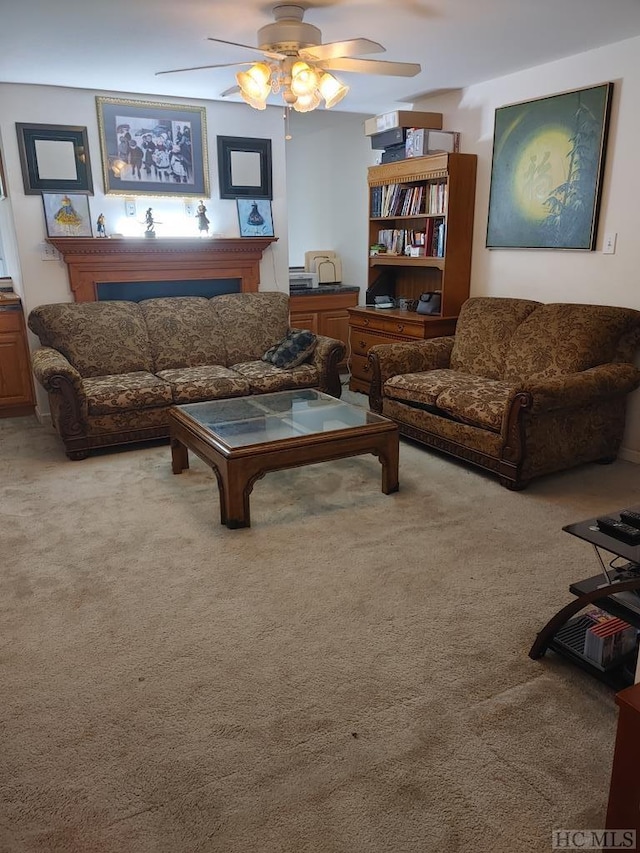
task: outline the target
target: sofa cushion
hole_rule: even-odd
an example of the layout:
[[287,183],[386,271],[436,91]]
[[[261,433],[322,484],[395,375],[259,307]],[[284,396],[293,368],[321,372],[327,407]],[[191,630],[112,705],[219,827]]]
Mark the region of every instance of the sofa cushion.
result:
[[511,338],[518,327],[541,303],[530,300],[511,298],[489,297],[472,297],[463,304],[456,326],[455,340],[451,355],[450,365],[452,369],[493,379],[503,379],[505,359]]
[[521,325],[513,334],[506,354],[504,378],[511,381],[527,379],[545,379],[586,370],[598,365],[618,360],[618,350],[621,340],[627,339],[639,323],[640,313],[632,309],[609,306],[553,303],[539,306]]
[[282,369],[290,369],[303,363],[314,351],[317,341],[316,337],[310,330],[290,330],[282,340],[267,350],[262,356],[262,360]]
[[434,370],[421,373],[399,375],[387,380],[384,385],[384,394],[385,398],[420,406],[430,411],[443,413],[456,420],[496,432],[500,432],[504,415],[510,404],[515,390],[513,384],[450,370]]
[[318,370],[310,364],[303,364],[287,370],[283,370],[261,360],[234,364],[232,369],[247,380],[253,393],[264,393],[317,386],[318,380]]
[[217,316],[211,309],[209,299],[202,297],[170,297],[143,300],[139,304],[147,326],[151,352],[156,372],[171,368],[194,367],[205,365],[226,365],[225,333],[221,327]]
[[82,303],[60,303],[38,306],[29,313],[29,327],[39,338],[42,345],[51,347],[61,352],[83,377],[99,377],[141,371],[152,372],[153,368],[150,345],[144,318],[138,304],[126,301],[102,301]]
[[158,376],[170,384],[172,390],[174,403],[179,404],[246,395],[251,393],[250,383],[237,373],[225,367],[214,365],[198,366],[164,370],[158,372]]
[[285,337],[289,328],[289,295],[281,292],[261,292],[257,293],[227,294],[214,297],[210,300],[213,309],[224,330],[227,356],[227,366],[250,361],[259,360],[266,350]]
[[83,382],[84,389],[87,396],[88,411],[90,415],[109,414],[116,412],[150,407],[171,405],[173,401],[171,388],[169,384],[151,373],[143,372],[133,372],[124,374],[86,378]]

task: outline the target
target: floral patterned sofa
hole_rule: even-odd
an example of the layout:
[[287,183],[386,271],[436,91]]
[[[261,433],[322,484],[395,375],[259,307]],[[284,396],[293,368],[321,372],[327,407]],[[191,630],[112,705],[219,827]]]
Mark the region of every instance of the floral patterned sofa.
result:
[[532,478],[590,461],[607,462],[615,460],[623,434],[627,395],[640,386],[640,371],[633,364],[635,350],[640,344],[640,311],[625,308],[582,304],[545,304],[531,300],[475,296],[463,304],[454,336],[407,343],[379,345],[369,350],[373,379],[370,389],[370,408],[398,422],[401,434],[497,474],[502,484],[513,489],[523,488]]
[[140,302],[112,301],[40,305],[29,313],[28,325],[43,345],[32,354],[33,373],[49,394],[52,419],[71,459],[84,459],[91,449],[168,437],[167,411],[171,405],[299,388],[316,388],[338,398],[342,394],[338,366],[346,353],[343,342],[317,335],[313,351],[302,364],[284,370],[262,360],[262,356],[289,334],[289,296],[278,291],[222,295],[209,299],[201,297],[173,297],[144,300]]

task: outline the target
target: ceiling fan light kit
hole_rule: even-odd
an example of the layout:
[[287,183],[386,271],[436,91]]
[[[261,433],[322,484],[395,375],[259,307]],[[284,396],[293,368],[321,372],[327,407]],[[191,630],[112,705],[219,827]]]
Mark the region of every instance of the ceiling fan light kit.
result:
[[[262,27],[258,32],[258,47],[210,37],[209,40],[262,53],[266,60],[256,61],[248,70],[236,73],[237,88],[226,90],[224,95],[239,92],[243,100],[255,109],[264,110],[269,95],[280,93],[285,104],[299,112],[306,112],[316,109],[324,99],[325,108],[330,109],[342,100],[350,89],[329,72],[335,71],[412,77],[421,71],[420,65],[416,63],[388,62],[355,58],[363,54],[384,52],[384,46],[365,38],[359,38],[323,44],[321,31],[316,27],[303,21],[305,7],[293,4],[280,4],[273,7],[274,22]],[[241,61],[173,70],[176,72],[248,64]],[[158,74],[174,72],[165,71]]]

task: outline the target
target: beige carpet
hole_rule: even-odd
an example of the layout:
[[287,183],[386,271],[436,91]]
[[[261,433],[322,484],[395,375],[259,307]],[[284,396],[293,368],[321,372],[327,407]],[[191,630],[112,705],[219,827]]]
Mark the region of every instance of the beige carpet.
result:
[[551,653],[535,663],[526,654],[541,625],[568,599],[568,583],[597,572],[591,547],[560,531],[563,524],[640,502],[639,468],[629,463],[584,468],[538,481],[523,493],[508,492],[487,476],[402,442],[399,493],[388,497],[380,492],[380,465],[370,456],[270,474],[253,488],[251,530],[230,531],[220,526],[215,477],[197,458],[182,476],[172,476],[167,445],[110,453],[71,463],[53,432],[30,419],[0,421],[1,556],[0,587],[0,849],[4,853],[209,853],[423,853],[430,851],[549,851],[552,828],[603,827],[617,715],[612,691]]

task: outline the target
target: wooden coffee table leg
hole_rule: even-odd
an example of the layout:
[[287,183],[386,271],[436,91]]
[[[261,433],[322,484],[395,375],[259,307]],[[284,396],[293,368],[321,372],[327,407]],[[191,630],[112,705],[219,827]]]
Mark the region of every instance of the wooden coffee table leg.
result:
[[184,470],[189,468],[188,449],[176,438],[171,436],[172,471],[175,474],[180,474]]
[[232,464],[228,464],[225,471],[221,471],[219,481],[220,486],[221,522],[231,529],[250,527],[250,513],[249,496],[251,489],[251,479],[247,477],[245,473]]
[[382,466],[382,492],[385,494],[390,494],[399,490],[399,435],[397,431],[389,435],[380,450],[379,459]]

